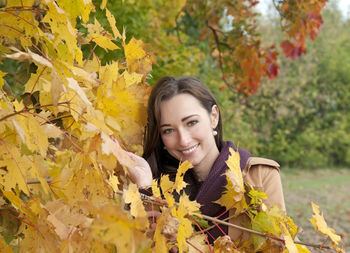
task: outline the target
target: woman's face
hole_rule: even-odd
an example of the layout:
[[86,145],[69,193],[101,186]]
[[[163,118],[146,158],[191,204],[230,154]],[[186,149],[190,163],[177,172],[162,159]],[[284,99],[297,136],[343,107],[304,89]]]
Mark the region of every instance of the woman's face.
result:
[[193,166],[205,167],[208,163],[210,167],[217,157],[218,151],[213,134],[213,129],[217,126],[219,117],[219,111],[216,105],[213,106],[211,113],[206,110],[195,97],[189,94],[178,94],[168,100],[161,102],[160,107],[161,118],[160,119],[160,134],[163,142],[168,152],[174,157],[180,161],[186,160],[191,161]]

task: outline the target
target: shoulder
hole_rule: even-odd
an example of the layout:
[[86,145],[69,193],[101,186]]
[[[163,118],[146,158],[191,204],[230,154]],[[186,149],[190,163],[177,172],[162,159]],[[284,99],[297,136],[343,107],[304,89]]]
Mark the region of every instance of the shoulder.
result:
[[247,162],[243,171],[243,177],[245,182],[251,184],[255,188],[261,190],[265,188],[267,182],[271,183],[271,181],[279,180],[280,176],[279,175],[280,165],[276,161],[269,159],[258,157],[250,157]]
[[278,172],[280,168],[280,165],[275,161],[270,159],[259,157],[250,157],[247,161],[244,170],[245,172],[249,172],[251,169],[256,167],[262,169],[266,168],[267,169],[276,169]]

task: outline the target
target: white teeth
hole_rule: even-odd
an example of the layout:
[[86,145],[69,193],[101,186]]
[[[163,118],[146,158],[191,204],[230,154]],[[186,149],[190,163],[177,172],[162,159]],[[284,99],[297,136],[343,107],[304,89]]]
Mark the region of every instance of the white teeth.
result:
[[198,145],[195,146],[187,150],[182,151],[183,154],[188,154],[194,151],[198,146]]

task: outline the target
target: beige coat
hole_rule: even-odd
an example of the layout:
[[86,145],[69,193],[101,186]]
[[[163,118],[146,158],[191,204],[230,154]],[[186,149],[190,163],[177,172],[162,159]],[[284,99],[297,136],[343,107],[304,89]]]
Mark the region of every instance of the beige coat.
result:
[[[268,208],[272,206],[277,204],[281,210],[285,210],[285,205],[281,181],[279,173],[279,164],[272,160],[263,158],[255,157],[250,157],[247,162],[245,167],[242,173],[243,175],[244,182],[252,185],[254,189],[262,191],[266,193],[268,197],[264,202],[264,203]],[[228,232],[229,236],[235,241],[242,236],[242,240],[246,241],[249,237],[249,233],[230,227],[229,226]],[[244,214],[237,217],[229,219],[229,222],[237,225],[244,226],[244,223],[249,222],[249,218]],[[230,210],[230,214],[231,216],[234,212]]]

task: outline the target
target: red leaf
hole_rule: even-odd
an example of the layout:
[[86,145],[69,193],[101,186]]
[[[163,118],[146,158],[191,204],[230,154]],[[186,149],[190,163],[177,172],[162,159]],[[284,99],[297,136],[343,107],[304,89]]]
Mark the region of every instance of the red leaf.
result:
[[294,60],[299,57],[304,53],[306,52],[305,48],[301,45],[296,45],[292,43],[289,41],[285,40],[279,45],[282,47],[283,51],[286,56],[286,57],[290,57],[293,61]]
[[275,78],[278,74],[278,66],[276,64],[272,63],[269,63],[267,69],[268,77],[271,79]]

